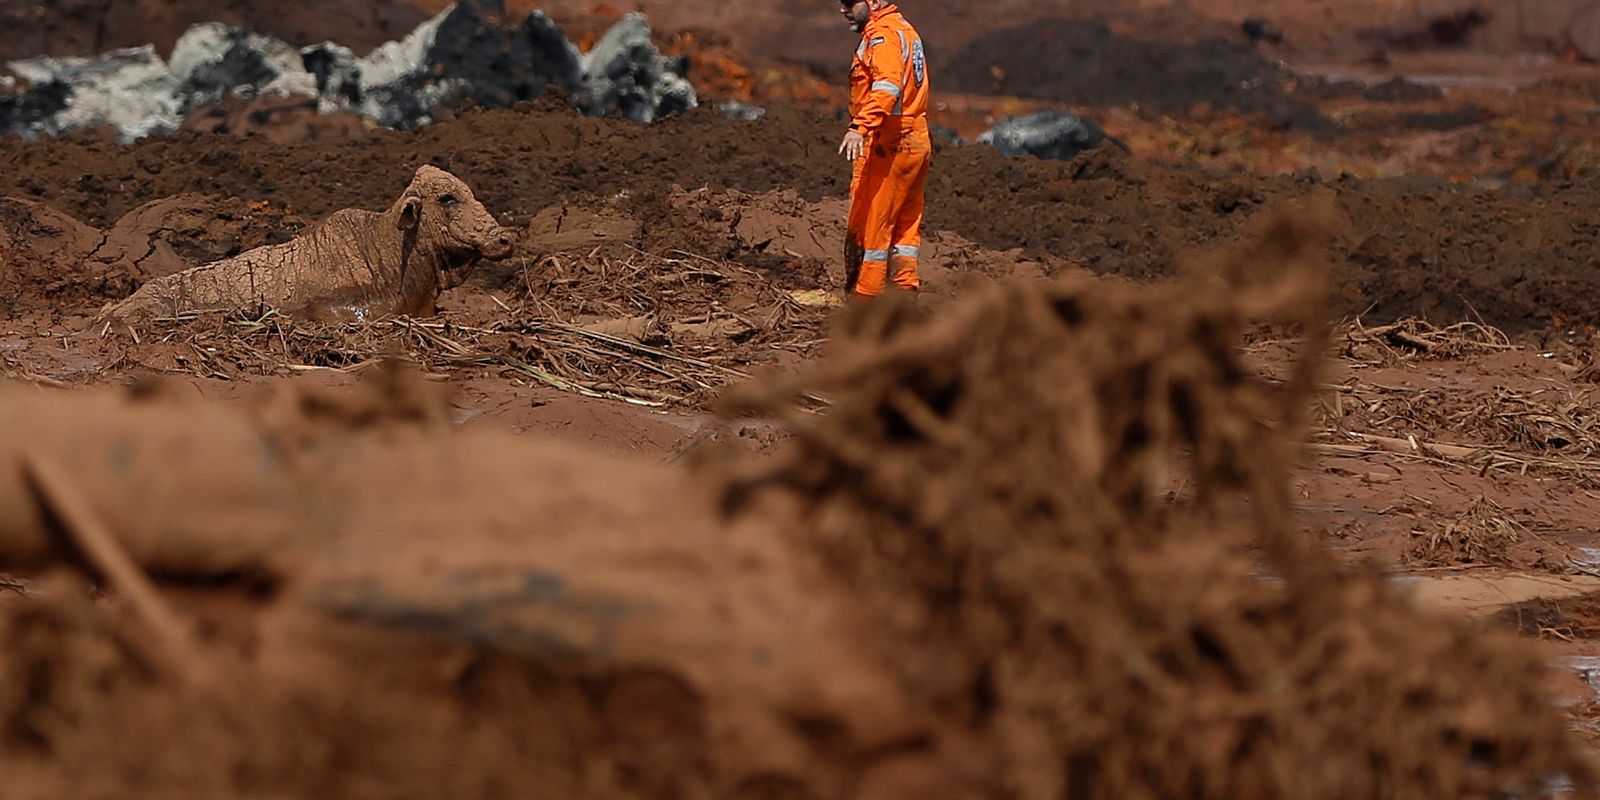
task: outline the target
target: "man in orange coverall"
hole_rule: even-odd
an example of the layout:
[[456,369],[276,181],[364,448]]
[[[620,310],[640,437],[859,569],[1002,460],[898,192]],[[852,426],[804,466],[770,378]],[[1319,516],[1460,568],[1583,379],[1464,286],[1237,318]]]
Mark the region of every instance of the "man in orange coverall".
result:
[[858,299],[879,296],[890,282],[899,290],[914,292],[919,288],[918,262],[925,187],[932,151],[926,115],[929,87],[925,53],[921,38],[890,0],[841,0],[843,15],[862,38],[854,57],[850,75],[852,121],[838,151],[853,163],[851,203],[847,224],[847,285]]

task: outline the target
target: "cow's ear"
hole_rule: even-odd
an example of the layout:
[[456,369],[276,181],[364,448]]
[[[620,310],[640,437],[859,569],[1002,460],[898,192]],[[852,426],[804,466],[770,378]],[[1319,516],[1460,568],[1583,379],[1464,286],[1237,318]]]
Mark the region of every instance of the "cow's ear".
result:
[[404,199],[400,214],[396,221],[396,227],[402,230],[414,229],[420,221],[421,199],[415,196],[409,196]]

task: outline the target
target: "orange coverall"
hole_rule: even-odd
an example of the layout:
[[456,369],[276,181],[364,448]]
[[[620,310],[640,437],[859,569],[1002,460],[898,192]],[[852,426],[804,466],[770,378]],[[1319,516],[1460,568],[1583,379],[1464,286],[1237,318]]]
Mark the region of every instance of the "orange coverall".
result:
[[890,279],[899,290],[916,291],[920,284],[918,273],[925,188],[932,151],[926,115],[929,93],[926,59],[921,38],[893,4],[873,12],[863,31],[850,74],[852,130],[866,136],[866,153],[854,161],[846,244],[847,282],[857,296],[880,296]]

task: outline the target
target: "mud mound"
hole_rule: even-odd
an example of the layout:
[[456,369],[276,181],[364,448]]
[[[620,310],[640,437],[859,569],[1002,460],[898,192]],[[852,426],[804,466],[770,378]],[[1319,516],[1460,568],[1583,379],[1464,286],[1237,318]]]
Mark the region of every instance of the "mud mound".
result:
[[1600,639],[1600,595],[1589,594],[1576,597],[1560,599],[1539,599],[1510,606],[1495,614],[1496,621],[1511,625],[1525,635],[1546,638],[1593,640]]
[[154,201],[131,210],[106,231],[97,230],[43,204],[15,197],[0,198],[0,313],[8,314],[43,301],[65,307],[77,301],[124,297],[141,283],[265,244],[286,241],[307,222],[286,210],[233,198],[189,194]]
[[231,95],[220,103],[198,108],[183,120],[180,130],[199,133],[229,134],[239,136],[259,136],[276,143],[285,144],[320,140],[343,141],[358,140],[366,135],[368,128],[360,116],[352,112],[324,113],[315,98],[278,95],[269,95],[246,99]]
[[1191,45],[1141,41],[1115,36],[1104,22],[1049,19],[979,37],[942,61],[938,75],[948,87],[960,92],[1010,95],[1088,106],[1118,106],[1136,103],[1164,109],[1185,110],[1199,105],[1271,114],[1281,126],[1316,130],[1336,127],[1308,104],[1292,100],[1288,87],[1296,79],[1292,73],[1242,45],[1215,39]]
[[[1286,482],[1302,409],[1315,383],[1320,349],[1317,231],[1283,217],[1268,229],[1265,246],[1161,289],[1129,290],[1071,282],[995,290],[935,320],[919,320],[908,306],[877,305],[842,333],[839,357],[790,387],[751,391],[732,406],[783,414],[799,442],[787,459],[732,478],[726,497],[734,509],[771,500],[802,515],[790,535],[812,548],[860,595],[904,687],[959,728],[992,732],[1001,778],[995,793],[1029,797],[1475,796],[1539,789],[1553,771],[1593,778],[1557,713],[1527,688],[1541,667],[1514,643],[1418,616],[1372,576],[1342,573],[1328,553],[1292,535]],[[1234,349],[1245,320],[1258,314],[1306,325],[1309,341],[1282,389],[1249,374]],[[1161,500],[1179,451],[1193,452],[1189,478],[1200,488],[1196,505],[1174,506]],[[785,411],[790,390],[817,392],[834,400],[822,418]],[[1277,581],[1264,580],[1248,553],[1254,550]],[[1251,498],[1245,517],[1229,510],[1240,493]]]
[[[848,200],[833,198],[811,202],[792,189],[753,194],[737,190],[715,191],[703,188],[690,191],[644,192],[599,203],[574,202],[548,208],[531,220],[523,235],[523,258],[537,260],[554,253],[589,258],[599,254],[633,262],[646,251],[676,265],[683,276],[709,275],[717,290],[708,300],[713,311],[748,303],[753,282],[803,295],[820,291],[836,301],[847,292],[841,257]],[[954,233],[926,230],[921,251],[926,298],[953,296],[970,280],[1035,277],[1081,267],[1062,258],[1029,256],[1016,247],[1002,252],[984,248]],[[568,302],[605,301],[646,288],[642,280],[659,280],[646,269],[624,269],[622,278],[597,282],[578,292],[564,277],[556,286],[569,294]],[[518,276],[481,268],[480,286],[496,287],[546,282],[542,266],[533,266]],[[704,313],[705,308],[694,310],[694,291],[675,296],[690,313]],[[717,277],[731,270],[737,276],[730,282]]]
[[38,203],[16,198],[2,198],[0,202],[0,312],[10,313],[18,301],[41,295],[48,296],[70,291],[100,277],[95,271],[85,269],[85,262],[99,247],[103,238],[100,233],[65,214]]
[[0,192],[40,198],[91,224],[103,226],[145,201],[191,192],[227,191],[250,200],[269,200],[317,217],[344,207],[383,207],[402,189],[415,167],[427,162],[468,178],[489,207],[519,210],[512,218],[519,222],[571,195],[605,198],[623,191],[692,187],[793,188],[810,198],[847,192],[848,170],[827,152],[829,126],[821,115],[790,110],[771,112],[757,124],[730,120],[713,110],[696,110],[645,128],[636,123],[579,117],[560,100],[514,110],[465,113],[456,121],[404,133],[376,131],[360,142],[314,142],[278,146],[268,141],[179,134],[122,146],[88,138],[33,144],[0,139],[0,162],[8,167],[0,182]]
[[1101,272],[1142,279],[1173,274],[1176,243],[1223,243],[1236,239],[1245,224],[1268,204],[1331,192],[1343,216],[1332,245],[1335,310],[1377,322],[1418,315],[1442,324],[1480,318],[1512,333],[1600,315],[1586,298],[1600,292],[1592,255],[1600,237],[1587,221],[1592,189],[1580,183],[1489,188],[1429,179],[1379,180],[1323,179],[1310,173],[1269,179],[1142,164],[1132,174],[1108,180],[1073,180],[1073,167],[1019,158],[999,164],[979,148],[946,150],[930,180],[929,224],[958,232],[989,247],[1018,246],[1063,256]]

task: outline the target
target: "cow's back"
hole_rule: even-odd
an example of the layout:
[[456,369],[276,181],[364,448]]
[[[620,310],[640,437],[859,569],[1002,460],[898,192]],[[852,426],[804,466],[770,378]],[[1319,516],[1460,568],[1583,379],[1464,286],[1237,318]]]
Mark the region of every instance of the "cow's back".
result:
[[126,300],[109,308],[109,315],[129,321],[193,311],[222,311],[252,313],[271,308],[293,310],[327,301],[331,297],[381,295],[379,264],[371,264],[370,232],[382,217],[372,212],[347,209],[336,212],[300,236],[288,242],[257,248],[230,258],[195,267],[148,282]]

